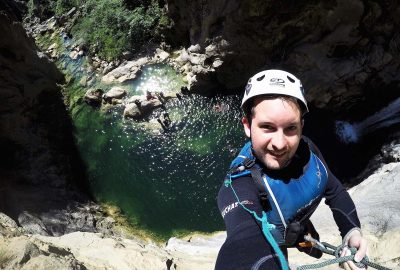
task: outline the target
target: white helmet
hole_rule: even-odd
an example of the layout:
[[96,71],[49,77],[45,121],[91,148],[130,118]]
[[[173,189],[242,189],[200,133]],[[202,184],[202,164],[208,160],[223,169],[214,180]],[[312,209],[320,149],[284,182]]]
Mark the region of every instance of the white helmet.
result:
[[261,71],[250,78],[246,86],[244,96],[242,100],[241,108],[244,108],[245,103],[256,96],[268,94],[274,94],[290,96],[297,98],[304,105],[305,111],[304,113],[308,112],[308,108],[307,103],[304,97],[304,90],[300,81],[300,80],[290,73],[280,70],[271,70],[273,69]]

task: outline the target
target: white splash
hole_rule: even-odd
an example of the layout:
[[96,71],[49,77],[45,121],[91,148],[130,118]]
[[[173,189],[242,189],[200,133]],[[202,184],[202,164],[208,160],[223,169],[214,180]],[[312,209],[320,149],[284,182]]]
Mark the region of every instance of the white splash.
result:
[[336,121],[336,132],[342,142],[347,143],[356,143],[362,137],[379,129],[392,126],[400,123],[400,98],[397,98],[386,107],[375,113],[364,120],[360,122],[352,123],[347,122],[343,121]]

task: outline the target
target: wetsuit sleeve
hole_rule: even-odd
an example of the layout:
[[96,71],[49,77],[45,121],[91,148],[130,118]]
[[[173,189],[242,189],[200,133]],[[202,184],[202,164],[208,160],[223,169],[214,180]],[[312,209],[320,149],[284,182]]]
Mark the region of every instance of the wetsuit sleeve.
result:
[[[219,252],[215,268],[216,270],[243,269],[280,269],[279,262],[272,249],[264,237],[259,222],[255,220],[252,215],[242,208],[237,199],[231,187],[227,187],[223,184],[218,195],[218,207],[224,220],[227,232],[227,238]],[[254,211],[260,215],[262,208],[259,202],[258,191],[255,186],[251,177],[242,177],[232,181],[233,188],[238,197],[240,202],[250,210]]]
[[329,206],[332,211],[334,219],[339,229],[342,238],[344,238],[349,231],[355,228],[361,228],[360,222],[357,213],[356,208],[353,201],[348,193],[344,187],[341,183],[329,169],[321,153],[317,147],[308,138],[307,142],[310,144],[311,149],[318,157],[323,163],[328,173],[328,179],[324,195],[326,199],[325,203]]

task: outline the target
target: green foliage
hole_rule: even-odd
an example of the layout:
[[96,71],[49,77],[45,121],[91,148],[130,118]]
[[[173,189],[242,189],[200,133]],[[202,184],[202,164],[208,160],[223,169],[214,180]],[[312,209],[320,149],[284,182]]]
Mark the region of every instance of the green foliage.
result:
[[163,12],[161,5],[158,0],[28,0],[28,17],[37,16],[42,19],[46,19],[52,15],[61,16],[74,7],[78,8],[81,12],[79,17],[72,29],[72,33],[76,41],[82,39],[87,46],[90,53],[97,53],[101,58],[109,61],[119,58],[124,50],[137,51],[148,42],[161,37],[162,30],[170,22]]
[[78,0],[57,0],[52,3],[52,8],[54,12],[57,16],[60,16],[64,14],[74,7],[79,7],[79,6],[82,1]]
[[138,7],[142,6],[147,7],[151,5],[152,4],[152,0],[123,0],[124,5],[129,9],[132,10]]
[[52,6],[52,1],[50,0],[29,0],[27,3],[28,13],[28,17],[36,16],[42,20],[52,16],[53,15]]
[[[158,27],[162,13],[162,9],[158,6],[158,2],[152,1],[148,7],[140,5],[131,11],[126,7],[123,0],[86,0],[83,9],[82,16],[79,22],[73,27],[72,32],[76,39],[82,38],[88,46],[90,52],[96,52],[102,58],[110,61],[117,58],[126,50],[138,50],[143,44],[159,35]],[[57,0],[61,2],[66,0]]]
[[34,4],[33,0],[29,0],[27,4],[28,14],[29,17],[32,17],[35,13],[36,8]]

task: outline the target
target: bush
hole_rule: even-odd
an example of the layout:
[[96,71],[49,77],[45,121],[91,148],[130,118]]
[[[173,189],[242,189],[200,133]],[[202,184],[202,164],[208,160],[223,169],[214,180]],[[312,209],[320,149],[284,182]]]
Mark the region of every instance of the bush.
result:
[[51,0],[30,0],[27,2],[28,16],[29,17],[37,16],[40,20],[44,20],[50,17],[54,14],[52,10],[52,4]]
[[[102,0],[98,1],[92,0],[86,0],[83,8],[82,17],[72,29],[72,34],[78,39],[82,38],[88,46],[90,52],[96,52],[100,57],[109,61],[117,58],[126,50],[137,50],[149,40],[158,37],[159,33],[157,30],[158,25],[162,16],[162,11],[157,2],[153,0],[148,7],[141,5],[135,8],[131,11],[127,8],[122,0]],[[61,2],[66,0],[57,0]]]
[[60,16],[64,14],[74,7],[80,9],[80,16],[73,27],[71,32],[76,40],[83,40],[90,53],[97,53],[100,58],[110,61],[120,57],[123,51],[127,50],[135,52],[148,42],[161,37],[163,29],[170,22],[163,12],[160,2],[157,0],[54,0],[28,0],[28,17],[37,16],[42,20],[54,15]]
[[67,12],[72,8],[75,7],[79,7],[81,1],[79,0],[57,0],[53,2],[52,1],[52,6],[51,6],[54,13],[58,16],[60,16]]

